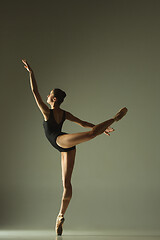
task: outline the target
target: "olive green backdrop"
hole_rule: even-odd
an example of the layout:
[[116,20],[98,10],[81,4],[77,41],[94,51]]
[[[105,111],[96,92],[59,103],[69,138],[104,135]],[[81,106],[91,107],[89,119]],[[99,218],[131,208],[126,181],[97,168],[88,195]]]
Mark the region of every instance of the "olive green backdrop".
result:
[[[73,189],[73,197],[66,213],[65,229],[76,231],[98,231],[131,233],[160,234],[160,193],[159,128],[160,111],[159,107],[160,69],[159,65],[160,53],[160,1],[156,0],[145,1],[141,0],[109,0],[23,1],[17,0],[13,1],[1,1],[0,12],[0,36],[1,102],[1,202],[0,207],[1,229],[53,229],[56,217],[59,210],[62,191],[60,153],[51,146],[45,137],[42,125],[43,118],[35,102],[30,89],[28,72],[24,69],[20,59],[27,59],[35,73],[40,93],[44,101],[50,90],[56,87],[66,90],[67,96],[62,108],[70,112],[81,119],[97,124],[113,116],[121,107],[126,106],[129,110],[128,114],[124,119],[113,126],[116,131],[109,137],[104,134],[90,141],[77,146],[77,155],[72,179]],[[63,130],[69,133],[87,131],[78,125],[66,121]]]

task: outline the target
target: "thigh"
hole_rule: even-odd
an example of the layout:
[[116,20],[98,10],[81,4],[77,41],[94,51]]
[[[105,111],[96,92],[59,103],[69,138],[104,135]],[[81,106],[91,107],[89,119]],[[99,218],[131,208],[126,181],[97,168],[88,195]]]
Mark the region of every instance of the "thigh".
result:
[[57,137],[56,142],[60,147],[65,148],[69,148],[81,143],[92,139],[93,137],[92,131],[88,131],[86,132],[82,132],[78,133],[68,134],[61,135]]
[[73,150],[72,150],[68,152],[62,152],[61,155],[61,159],[62,175],[62,180],[64,184],[70,183],[71,182],[71,178],[74,166],[76,151],[76,149],[75,149]]

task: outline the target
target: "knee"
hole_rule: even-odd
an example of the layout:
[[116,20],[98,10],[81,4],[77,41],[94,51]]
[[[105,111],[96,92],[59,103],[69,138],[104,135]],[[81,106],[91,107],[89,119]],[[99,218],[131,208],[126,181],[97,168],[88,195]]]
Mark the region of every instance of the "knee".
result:
[[63,182],[63,188],[68,190],[72,189],[72,185],[70,181],[66,179],[61,181]]
[[71,199],[72,195],[72,187],[71,182],[68,181],[64,181],[63,184],[63,190],[64,188],[63,196],[64,200]]

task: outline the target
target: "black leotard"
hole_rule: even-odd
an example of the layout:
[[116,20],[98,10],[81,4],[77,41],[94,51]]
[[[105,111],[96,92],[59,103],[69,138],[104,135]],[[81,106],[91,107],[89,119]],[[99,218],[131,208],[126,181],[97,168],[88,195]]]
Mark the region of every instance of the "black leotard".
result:
[[43,124],[43,125],[45,132],[45,134],[47,138],[53,147],[54,147],[60,152],[67,152],[71,150],[75,149],[75,146],[74,146],[70,148],[63,148],[57,145],[56,140],[59,135],[68,134],[64,132],[61,132],[62,126],[65,120],[65,110],[63,113],[63,117],[61,123],[58,124],[55,120],[53,112],[53,109],[50,109],[50,113],[49,118],[46,122],[44,119]]

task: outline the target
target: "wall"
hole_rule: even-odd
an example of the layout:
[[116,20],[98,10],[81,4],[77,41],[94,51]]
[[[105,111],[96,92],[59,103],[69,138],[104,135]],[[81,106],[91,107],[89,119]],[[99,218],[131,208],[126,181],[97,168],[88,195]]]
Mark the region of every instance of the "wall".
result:
[[[160,211],[159,204],[160,200],[159,149],[159,80],[160,70],[159,66],[160,18],[159,12],[160,2],[155,0],[151,1],[102,0],[56,1],[1,1],[0,19],[1,29],[1,59],[1,134],[1,229],[53,229],[56,217],[59,210],[62,191],[60,153],[53,149],[45,137],[42,125],[43,118],[35,102],[30,89],[28,72],[22,66],[21,59],[27,59],[35,73],[40,93],[44,101],[52,88],[59,87],[67,92],[67,97],[62,107],[81,119],[97,124],[113,116],[121,107],[126,106],[129,110],[127,116],[121,121],[114,124],[115,132],[109,137],[104,134],[89,142],[83,143],[77,146],[77,156],[72,178],[73,190],[73,197],[66,213],[65,229],[77,231],[93,230],[135,232],[160,233]],[[88,130],[66,120],[63,130],[67,132],[79,132]]]

